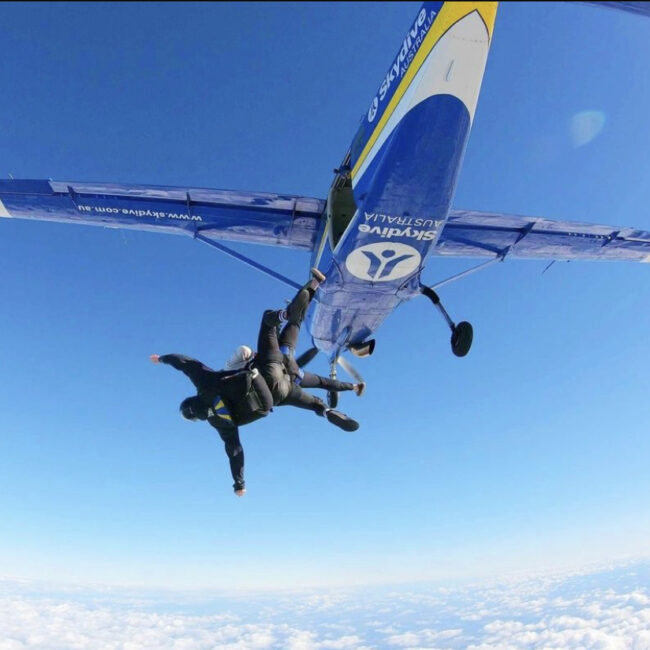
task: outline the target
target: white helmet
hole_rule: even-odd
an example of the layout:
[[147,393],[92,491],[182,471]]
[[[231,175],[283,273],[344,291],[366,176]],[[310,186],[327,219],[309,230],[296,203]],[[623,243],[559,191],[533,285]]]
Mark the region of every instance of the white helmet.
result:
[[232,356],[227,361],[225,367],[228,370],[235,370],[243,368],[253,357],[253,352],[251,348],[245,345],[241,345],[236,350]]

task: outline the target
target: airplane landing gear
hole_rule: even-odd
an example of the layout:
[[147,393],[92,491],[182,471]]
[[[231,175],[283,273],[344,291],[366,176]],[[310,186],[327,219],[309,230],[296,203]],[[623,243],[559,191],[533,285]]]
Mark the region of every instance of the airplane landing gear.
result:
[[451,344],[453,354],[459,357],[465,356],[469,351],[471,347],[473,339],[473,329],[471,324],[465,320],[459,323],[452,329]]
[[356,356],[360,358],[363,358],[371,355],[374,351],[376,342],[374,338],[370,340],[361,343],[351,344],[348,347],[349,351]]
[[[337,391],[327,391],[327,403],[330,408],[335,409],[338,405],[338,400],[339,396]],[[337,379],[336,365],[336,361],[331,364],[330,369],[330,379]]]
[[469,322],[465,321],[455,324],[451,319],[441,302],[439,297],[435,291],[429,287],[421,286],[421,293],[431,300],[431,301],[438,309],[450,328],[452,333],[451,338],[451,345],[452,351],[455,356],[462,357],[468,353],[471,347],[473,339],[473,330],[472,326]]

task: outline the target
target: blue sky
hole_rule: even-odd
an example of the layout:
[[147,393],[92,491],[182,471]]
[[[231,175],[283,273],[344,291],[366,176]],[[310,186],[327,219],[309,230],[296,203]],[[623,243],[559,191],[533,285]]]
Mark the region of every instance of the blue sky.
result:
[[[440,291],[453,318],[470,320],[475,326],[475,346],[465,360],[451,356],[445,324],[424,299],[403,306],[379,329],[376,354],[357,364],[370,385],[361,400],[346,395],[341,406],[363,424],[350,436],[309,414],[287,409],[242,430],[249,494],[234,499],[225,454],[213,430],[181,420],[177,404],[192,391],[182,374],[148,363],[149,353],[183,352],[218,368],[237,345],[254,341],[261,312],[290,298],[285,287],[198,243],[172,236],[3,220],[0,241],[2,355],[0,432],[0,574],[15,577],[172,587],[280,587],[310,584],[363,584],[431,578],[455,578],[648,554],[648,341],[650,285],[646,266],[630,264],[555,264],[542,276],[546,262],[506,262]],[[20,178],[124,182],[285,192],[322,197],[417,7],[418,3],[1,4],[2,25],[1,173]],[[510,3],[502,5],[454,206],[650,229],[650,134],[647,127],[649,20],[569,3]],[[243,248],[289,277],[304,278],[308,255],[269,248]],[[575,118],[585,111],[597,111],[602,129],[591,141],[576,147]],[[424,276],[432,283],[470,265],[471,261],[431,261]]]

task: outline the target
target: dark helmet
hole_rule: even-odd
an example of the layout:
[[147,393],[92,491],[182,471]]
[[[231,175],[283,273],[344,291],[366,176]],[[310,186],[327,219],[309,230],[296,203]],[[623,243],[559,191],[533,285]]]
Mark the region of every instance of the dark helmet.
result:
[[197,396],[193,396],[185,399],[180,405],[180,410],[183,417],[189,420],[203,420],[207,419],[207,409],[200,398]]

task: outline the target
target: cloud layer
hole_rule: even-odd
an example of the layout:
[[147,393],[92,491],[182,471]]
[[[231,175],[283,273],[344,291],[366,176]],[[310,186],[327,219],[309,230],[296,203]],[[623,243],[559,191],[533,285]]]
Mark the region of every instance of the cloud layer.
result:
[[453,586],[428,586],[247,596],[168,594],[141,595],[132,592],[75,590],[53,592],[25,583],[0,581],[0,650],[108,649],[137,650],[152,648],[248,650],[261,649],[318,650],[368,650],[372,648],[468,650],[529,649],[650,650],[650,562],[603,570],[538,577],[495,584]]

